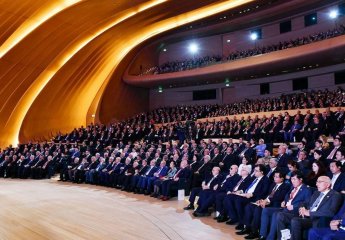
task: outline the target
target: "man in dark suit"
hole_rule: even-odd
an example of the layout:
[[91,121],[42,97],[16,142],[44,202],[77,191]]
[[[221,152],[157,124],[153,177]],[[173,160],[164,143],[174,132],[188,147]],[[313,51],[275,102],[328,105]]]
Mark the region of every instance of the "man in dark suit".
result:
[[248,204],[245,209],[244,223],[246,227],[240,235],[249,233],[250,234],[244,238],[246,239],[255,239],[260,237],[259,233],[259,229],[262,210],[267,207],[275,207],[279,208],[287,193],[290,189],[290,185],[284,182],[285,177],[284,173],[278,170],[274,174],[274,181],[271,185],[267,198],[256,201],[255,204]]
[[301,240],[303,231],[308,229],[312,227],[317,227],[319,221],[321,217],[325,217],[332,218],[339,209],[342,202],[342,197],[339,193],[331,189],[331,181],[329,177],[325,176],[320,176],[317,181],[316,186],[317,184],[318,191],[315,191],[309,201],[305,201],[304,206],[299,208],[299,216],[294,213],[282,212],[277,213],[277,231],[278,239],[281,239],[281,230],[286,229],[291,223],[291,238],[295,240]]
[[222,177],[220,174],[220,168],[218,167],[213,167],[212,172],[212,177],[208,177],[202,182],[201,187],[197,187],[193,188],[191,193],[189,197],[189,201],[190,203],[186,208],[185,206],[184,210],[194,210],[194,204],[196,196],[199,196],[200,192],[205,191],[214,191],[222,181]]
[[289,213],[293,213],[296,216],[298,216],[298,209],[301,203],[305,202],[311,196],[311,192],[310,188],[303,184],[303,176],[302,172],[296,171],[291,174],[292,187],[286,195],[284,200],[281,205],[282,208],[270,207],[263,209],[261,217],[260,238],[270,240],[275,240],[277,231],[277,215],[280,211]]
[[226,150],[223,158],[219,164],[220,169],[221,167],[221,172],[223,173],[227,173],[232,165],[239,165],[239,157],[234,154],[233,153],[233,148],[229,146]]
[[219,164],[222,160],[222,154],[221,156],[220,151],[218,147],[215,147],[213,152],[214,152],[213,156],[210,161],[211,162],[213,166],[219,166]]
[[143,194],[145,189],[146,189],[148,181],[149,178],[153,176],[153,174],[157,171],[156,162],[155,160],[151,160],[150,163],[150,165],[146,172],[141,176],[140,177],[137,186],[137,193]]
[[150,195],[153,188],[153,185],[156,180],[165,176],[167,176],[166,175],[168,171],[168,167],[166,166],[166,162],[167,161],[163,160],[160,162],[160,166],[153,175],[153,176],[148,179],[147,186],[145,191],[145,195]]
[[255,166],[254,170],[254,174],[255,178],[253,179],[251,183],[243,193],[235,194],[231,195],[225,199],[225,207],[231,220],[226,224],[232,225],[238,222],[237,230],[244,230],[244,218],[243,220],[245,206],[251,202],[254,202],[260,199],[266,198],[269,188],[270,183],[268,179],[265,175],[266,167],[262,164],[260,164]]
[[173,178],[162,182],[162,194],[160,198],[163,201],[169,200],[171,191],[177,189],[181,188],[181,189],[186,187],[186,184],[190,178],[191,172],[188,166],[188,164],[187,160],[182,160],[180,164],[180,168],[173,177]]
[[210,177],[213,165],[211,161],[210,162],[211,158],[210,155],[204,155],[203,158],[203,160],[198,162],[198,166],[197,170],[193,173],[192,178],[192,188],[195,187],[200,187],[201,184],[204,179]]
[[309,240],[340,240],[345,239],[345,200],[340,210],[338,212],[333,218],[333,219],[330,223],[329,228],[313,228],[309,230],[308,239]]
[[287,146],[284,144],[283,144],[279,146],[278,151],[278,156],[276,157],[278,161],[277,167],[278,167],[286,172],[288,171],[287,165],[288,161],[290,158],[286,152],[287,150]]
[[[217,198],[221,195],[223,196],[223,200],[226,195],[227,192],[232,190],[241,177],[237,174],[238,170],[238,166],[233,164],[230,168],[230,172],[229,173],[223,180],[217,188],[213,191],[203,191],[199,194],[198,207],[195,212],[194,216],[202,216],[207,215],[208,208],[212,206],[215,202]],[[221,214],[218,212],[216,213],[217,217]]]
[[341,193],[345,191],[345,173],[343,173],[341,172],[342,166],[341,162],[337,161],[332,161],[330,164],[330,169],[331,173],[330,177],[332,182],[332,186],[331,188],[336,191]]
[[274,181],[275,172],[279,170],[277,166],[278,164],[278,159],[276,158],[271,158],[269,161],[269,167],[266,175],[272,184]]
[[227,213],[226,204],[226,199],[232,197],[231,195],[242,193],[246,190],[252,181],[252,179],[250,175],[251,169],[251,165],[247,165],[242,167],[240,174],[240,178],[238,180],[235,184],[236,185],[231,185],[227,188],[226,189],[226,193],[224,194],[218,194],[216,197],[216,212],[218,216],[217,219],[216,217],[217,222],[225,222],[229,220]]

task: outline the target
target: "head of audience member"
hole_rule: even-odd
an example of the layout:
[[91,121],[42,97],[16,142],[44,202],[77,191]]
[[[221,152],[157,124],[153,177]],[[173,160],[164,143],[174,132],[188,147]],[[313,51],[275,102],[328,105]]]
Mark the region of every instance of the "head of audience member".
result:
[[278,159],[276,158],[271,158],[269,161],[269,165],[270,169],[275,169],[277,167],[278,163]]
[[274,174],[274,182],[277,184],[283,183],[285,179],[285,175],[284,172],[278,170],[278,172],[277,170]]
[[220,171],[220,168],[218,167],[213,167],[212,172],[212,174],[214,177],[219,175]]
[[332,184],[331,179],[327,176],[320,176],[317,180],[316,185],[319,192],[325,192],[330,190]]
[[226,152],[226,154],[232,154],[233,150],[232,147],[228,146],[230,147],[227,147]]
[[312,166],[312,170],[315,174],[316,175],[324,174],[325,172],[325,168],[322,162],[318,161],[317,161],[313,163]]
[[333,141],[334,148],[335,147],[337,148],[341,147],[342,141],[340,137],[335,137]]
[[175,167],[175,162],[171,161],[169,165],[170,169],[174,169]]
[[162,168],[166,166],[166,161],[162,160],[160,163],[160,167]]
[[204,163],[206,163],[210,161],[211,157],[208,155],[206,155],[202,158],[204,159]]
[[339,149],[338,151],[337,149],[336,156],[336,161],[343,162],[345,159],[345,151],[343,149]]
[[260,164],[264,164],[264,159],[262,158],[258,158],[255,164],[257,165]]
[[291,182],[294,188],[296,188],[302,185],[303,183],[303,177],[304,177],[302,172],[298,171],[296,171],[292,173],[291,176]]
[[298,161],[302,161],[306,160],[307,156],[306,152],[304,151],[300,151],[298,154]]
[[323,155],[322,151],[317,149],[318,150],[314,150],[314,154],[313,154],[315,161],[317,161],[321,159]]
[[241,173],[240,174],[242,178],[246,178],[249,174],[250,176],[251,170],[251,166],[249,165],[245,165],[247,166],[243,166],[241,170]]
[[150,166],[152,167],[156,165],[156,159],[155,161],[154,159],[150,161]]
[[234,164],[234,165],[231,166],[229,172],[230,176],[235,176],[233,175],[237,174],[238,170],[238,166]]
[[341,173],[342,165],[343,164],[339,161],[332,161],[330,164],[330,170],[333,175],[337,175]]
[[278,148],[278,155],[282,155],[285,154],[287,149],[285,145],[280,145]]
[[188,162],[186,160],[182,160],[180,164],[180,168],[183,169],[187,167],[188,166]]
[[145,159],[143,159],[141,163],[142,165],[143,166],[147,166],[147,160]]
[[264,165],[263,164],[259,164],[255,166],[254,170],[254,174],[256,178],[260,178],[264,176],[265,174],[266,169]]

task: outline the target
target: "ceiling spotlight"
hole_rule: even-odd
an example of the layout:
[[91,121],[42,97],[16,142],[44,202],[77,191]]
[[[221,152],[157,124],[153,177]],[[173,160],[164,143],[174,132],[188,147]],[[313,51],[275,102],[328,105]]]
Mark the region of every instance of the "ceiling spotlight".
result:
[[232,41],[229,39],[228,38],[226,42],[229,43]]
[[158,87],[158,92],[161,93],[163,92],[163,88],[161,87],[162,86]]
[[166,52],[168,50],[165,48],[164,47],[163,52]]
[[338,10],[333,10],[329,12],[329,17],[332,19],[336,19],[337,18],[339,14]]
[[195,43],[191,43],[189,46],[189,51],[193,54],[197,53],[198,51],[198,45]]
[[258,34],[256,32],[252,32],[250,35],[251,40],[255,41],[256,40],[258,39]]

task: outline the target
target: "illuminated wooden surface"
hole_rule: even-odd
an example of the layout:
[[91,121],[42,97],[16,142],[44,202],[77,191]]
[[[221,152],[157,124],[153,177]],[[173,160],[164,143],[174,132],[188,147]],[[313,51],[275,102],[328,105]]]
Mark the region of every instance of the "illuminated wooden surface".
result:
[[219,240],[232,239],[244,239],[234,234],[234,227],[215,222],[211,217],[195,219],[190,212],[182,209],[188,202],[173,200],[164,202],[145,196],[122,192],[118,190],[84,184],[80,185],[69,183],[61,183],[54,180],[6,180],[0,179],[0,239],[33,239],[37,240],[46,239],[74,239],[117,239],[136,240],[140,239],[155,240],[171,239],[176,240],[192,240],[196,239],[201,240],[215,239]]
[[[105,123],[113,119],[123,119],[148,108],[148,90],[132,87],[122,82],[122,77],[125,67],[122,62],[129,62],[135,53],[130,51],[150,38],[171,29],[254,0],[228,0],[224,1],[206,0],[177,1],[159,0],[117,0],[58,0],[47,1],[39,0],[2,0],[0,4],[0,44],[0,82],[2,87],[0,91],[0,147],[42,137],[48,137],[58,131],[66,132],[95,120],[99,120]],[[107,88],[113,89],[106,92]],[[91,115],[96,115],[94,120]]]

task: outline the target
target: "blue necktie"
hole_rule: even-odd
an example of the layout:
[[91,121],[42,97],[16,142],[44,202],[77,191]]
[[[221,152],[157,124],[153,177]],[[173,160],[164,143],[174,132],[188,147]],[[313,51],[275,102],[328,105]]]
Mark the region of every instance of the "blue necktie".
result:
[[256,178],[250,185],[246,190],[245,193],[247,193],[252,186],[256,183],[258,179]]

